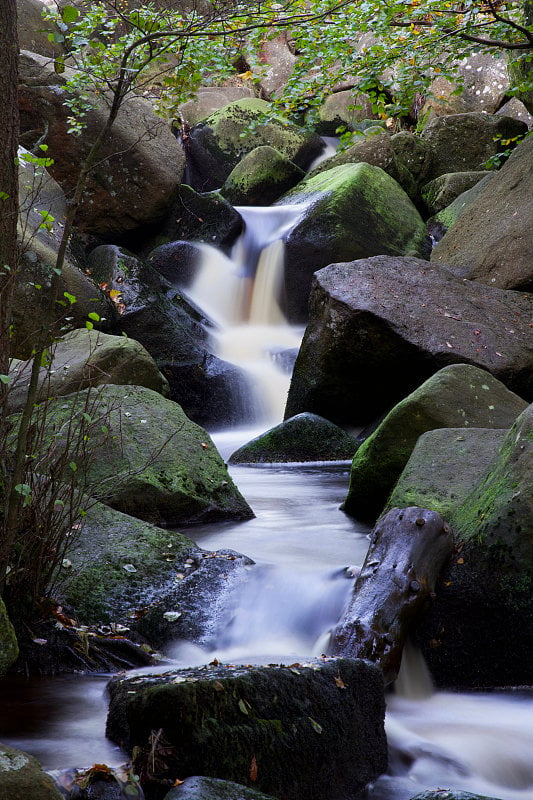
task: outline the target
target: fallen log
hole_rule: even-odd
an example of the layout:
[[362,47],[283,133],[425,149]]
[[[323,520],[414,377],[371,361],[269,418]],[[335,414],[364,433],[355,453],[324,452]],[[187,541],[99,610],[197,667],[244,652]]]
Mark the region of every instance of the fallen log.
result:
[[409,632],[429,600],[435,593],[436,581],[443,566],[451,556],[453,544],[450,528],[438,513],[417,507],[394,508],[379,520],[371,535],[371,543],[360,574],[355,582],[352,599],[332,636],[330,650],[332,654],[366,659],[377,663],[382,669],[386,685],[396,679],[399,670],[403,647]]

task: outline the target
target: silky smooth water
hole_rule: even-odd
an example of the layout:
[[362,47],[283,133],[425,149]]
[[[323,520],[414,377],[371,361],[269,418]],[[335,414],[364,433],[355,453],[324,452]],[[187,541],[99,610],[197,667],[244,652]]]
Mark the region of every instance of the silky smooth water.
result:
[[[232,477],[255,512],[256,518],[242,523],[219,523],[186,530],[205,549],[232,548],[254,559],[235,611],[215,646],[209,652],[187,642],[174,642],[167,654],[177,666],[193,665],[216,659],[226,663],[289,663],[300,658],[319,655],[327,648],[329,635],[350,595],[357,566],[362,563],[368,544],[368,530],[338,509],[348,488],[349,464],[233,466]],[[407,649],[396,691],[388,696],[386,726],[391,754],[389,774],[380,777],[365,795],[373,800],[407,800],[425,788],[458,788],[506,800],[533,800],[533,695],[528,690],[490,694],[434,692],[427,670],[417,653]],[[231,260],[206,247],[204,268],[193,289],[194,300],[219,323],[218,346],[221,356],[246,367],[255,385],[262,430],[281,419],[289,379],[271,356],[279,348],[296,348],[301,332],[284,325],[277,298],[284,249],[279,239],[297,219],[301,209],[280,212],[279,206],[271,217],[266,209],[246,210],[247,240],[239,242]],[[0,682],[0,740],[33,753],[46,768],[86,767],[95,762],[116,765],[125,760],[125,754],[105,739],[105,676],[71,676],[40,681],[5,680]],[[213,437],[224,459],[259,430],[218,433]],[[255,300],[255,275],[262,274],[263,287]]]

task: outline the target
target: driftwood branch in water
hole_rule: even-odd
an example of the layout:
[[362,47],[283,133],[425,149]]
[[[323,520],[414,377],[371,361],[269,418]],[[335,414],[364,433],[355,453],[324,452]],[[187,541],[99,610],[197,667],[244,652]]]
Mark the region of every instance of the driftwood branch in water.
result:
[[360,574],[356,581],[350,603],[332,636],[331,653],[335,655],[363,658],[378,663],[382,669],[386,685],[397,677],[406,637],[429,598],[434,594],[437,578],[443,566],[451,556],[453,543],[449,527],[438,513],[417,507],[403,509],[393,508],[377,524],[371,535],[371,543]]

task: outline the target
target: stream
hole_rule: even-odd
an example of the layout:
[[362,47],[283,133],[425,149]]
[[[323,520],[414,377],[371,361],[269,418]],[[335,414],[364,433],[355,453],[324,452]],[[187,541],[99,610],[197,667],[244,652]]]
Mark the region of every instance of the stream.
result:
[[[186,531],[201,547],[211,550],[231,547],[255,560],[238,609],[210,652],[188,642],[175,642],[165,655],[176,666],[203,664],[216,658],[223,663],[286,663],[323,653],[327,647],[329,630],[335,625],[351,592],[355,567],[361,565],[367,548],[369,529],[338,509],[348,490],[349,462],[287,465],[232,466],[233,479],[257,516],[248,522],[198,525]],[[407,800],[426,788],[457,788],[506,800],[533,800],[533,691],[524,688],[506,692],[468,693],[435,692],[420,654],[408,648],[395,689],[389,694],[386,726],[390,749],[390,774],[380,777],[364,796],[373,800]],[[212,436],[225,460],[239,446],[281,419],[289,376],[273,366],[272,353],[297,346],[302,332],[287,327],[275,297],[284,250],[278,239],[295,222],[302,208],[292,207],[290,221],[279,207],[275,224],[265,224],[267,209],[242,209],[248,231],[230,260],[206,247],[205,260],[210,279],[203,269],[191,293],[196,303],[212,314],[220,326],[218,342],[220,356],[244,366],[253,378],[258,410],[254,429],[221,431]],[[86,675],[37,680],[7,679],[0,682],[0,741],[34,754],[47,770],[103,763],[116,767],[128,757],[104,737],[106,709],[105,688],[109,675]],[[215,305],[224,296],[228,302]]]

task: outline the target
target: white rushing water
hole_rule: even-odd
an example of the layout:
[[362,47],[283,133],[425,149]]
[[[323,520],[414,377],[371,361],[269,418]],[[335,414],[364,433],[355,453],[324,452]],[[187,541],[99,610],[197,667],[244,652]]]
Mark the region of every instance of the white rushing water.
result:
[[[289,663],[299,658],[320,655],[350,593],[354,569],[363,562],[368,544],[368,530],[338,509],[348,488],[349,464],[232,466],[231,475],[257,516],[248,522],[200,525],[187,532],[205,549],[232,548],[255,559],[237,609],[215,646],[208,651],[182,641],[169,648],[169,655],[182,667],[216,659],[228,663]],[[426,788],[462,789],[506,800],[533,800],[533,693],[456,693],[435,691],[419,654],[407,649],[397,690],[389,695],[386,725],[391,754],[389,774],[378,779],[365,795],[372,800],[407,800]],[[295,223],[302,209],[294,206],[289,210],[244,209],[247,236],[237,246],[231,260],[206,247],[204,265],[192,292],[194,301],[219,324],[218,354],[248,369],[262,407],[261,431],[280,420],[290,377],[277,366],[272,353],[297,347],[301,332],[285,325],[279,301],[284,251],[280,239]],[[105,677],[68,678],[19,687],[16,704],[12,687],[5,682],[1,699],[0,739],[35,754],[48,769],[96,763],[119,764],[125,756],[104,738],[105,704],[103,697]],[[224,459],[260,429],[215,433],[213,438]]]

